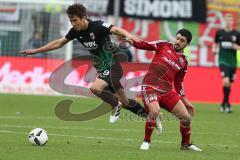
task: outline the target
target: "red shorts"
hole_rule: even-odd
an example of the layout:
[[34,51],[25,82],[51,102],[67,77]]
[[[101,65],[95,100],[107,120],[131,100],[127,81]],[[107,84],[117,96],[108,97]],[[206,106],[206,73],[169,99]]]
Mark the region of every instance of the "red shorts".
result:
[[144,107],[145,107],[147,113],[149,112],[148,109],[148,104],[154,101],[157,101],[159,103],[160,107],[165,109],[170,112],[171,112],[174,107],[179,100],[181,99],[179,94],[175,91],[169,91],[165,93],[161,93],[161,92],[153,88],[146,86],[142,86],[141,95],[142,93],[142,98],[144,103]]

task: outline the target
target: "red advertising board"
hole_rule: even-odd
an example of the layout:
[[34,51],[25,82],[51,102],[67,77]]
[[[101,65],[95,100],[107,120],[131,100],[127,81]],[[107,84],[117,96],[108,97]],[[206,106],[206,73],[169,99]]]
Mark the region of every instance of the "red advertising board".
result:
[[[35,94],[54,95],[59,94],[49,87],[49,78],[53,71],[65,62],[62,60],[44,59],[32,58],[4,57],[0,57],[0,93],[18,93]],[[219,71],[217,67],[189,67],[188,72],[185,78],[185,87],[186,93],[190,100],[197,102],[220,102],[222,98],[222,93],[221,76]],[[123,63],[122,66],[124,70],[124,77],[122,83],[125,88],[129,88],[134,89],[139,91],[139,87],[135,87],[141,84],[133,79],[145,74],[148,68],[149,64],[135,63]],[[64,83],[88,88],[92,84],[83,80],[86,74],[90,63],[89,61],[81,61],[79,67],[68,75]],[[237,78],[232,87],[231,101],[234,103],[240,103],[239,93],[240,79],[240,68],[237,71]],[[96,71],[91,70],[93,77],[97,76]]]

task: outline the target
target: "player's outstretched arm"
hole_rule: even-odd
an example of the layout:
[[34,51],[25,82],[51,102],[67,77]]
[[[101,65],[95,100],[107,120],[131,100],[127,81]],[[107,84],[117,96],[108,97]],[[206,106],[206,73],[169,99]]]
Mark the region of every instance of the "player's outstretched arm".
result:
[[131,34],[127,31],[121,28],[114,26],[113,26],[110,31],[111,33],[121,37],[130,41],[140,41],[140,39],[136,36],[132,34]]
[[63,37],[61,38],[60,38],[50,42],[47,44],[41,47],[35,49],[31,49],[20,51],[18,52],[25,55],[31,55],[39,53],[48,51],[53,50],[60,48],[65,45],[65,44],[69,42],[69,40],[64,37]]
[[127,31],[121,28],[120,28],[113,26],[110,31],[110,32],[114,34],[122,37],[128,41],[132,45],[136,48],[146,50],[152,51],[156,51],[156,44],[151,44],[145,41],[143,41],[136,36],[131,34]]
[[218,44],[217,43],[213,43],[211,51],[213,51],[211,53],[215,55],[216,55],[217,51]]
[[133,40],[131,44],[136,48],[139,49],[151,51],[157,51],[157,47],[156,44],[155,44],[145,41],[141,40],[143,41],[135,41]]
[[234,43],[232,47],[232,48],[236,50],[240,50],[240,45],[239,45],[235,43]]

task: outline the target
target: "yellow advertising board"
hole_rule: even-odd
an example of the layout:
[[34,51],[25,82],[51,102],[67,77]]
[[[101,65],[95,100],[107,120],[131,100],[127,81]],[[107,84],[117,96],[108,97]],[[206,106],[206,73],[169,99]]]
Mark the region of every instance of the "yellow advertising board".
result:
[[207,4],[208,9],[214,9],[218,10],[225,11],[240,12],[240,1],[238,0],[208,0],[207,2],[208,6]]

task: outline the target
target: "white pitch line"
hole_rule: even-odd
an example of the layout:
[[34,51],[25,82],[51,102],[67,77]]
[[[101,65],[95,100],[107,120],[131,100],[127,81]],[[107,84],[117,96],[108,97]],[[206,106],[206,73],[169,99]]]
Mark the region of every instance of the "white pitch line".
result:
[[[78,138],[87,139],[91,139],[102,140],[119,141],[138,142],[142,142],[142,140],[138,140],[127,138],[128,139],[124,138],[119,138],[107,137],[103,137],[87,136],[78,136],[74,135],[60,134],[50,133],[52,134],[47,134],[51,136],[66,137]],[[240,147],[240,145],[228,144],[198,144],[201,146],[210,146],[227,147]],[[18,132],[6,130],[0,130],[0,133],[7,133],[18,134],[22,134],[27,135],[27,133],[22,132]],[[158,141],[160,140],[156,141],[156,140],[151,142],[155,143],[159,143],[172,144],[177,144],[179,143],[167,141]]]
[[[44,120],[49,119],[54,120],[58,120],[58,119],[55,115],[51,116],[24,116],[20,113],[16,113],[16,115],[8,116],[0,116],[0,119],[31,119]],[[129,113],[129,117],[126,116],[126,118],[124,115],[120,116],[120,120],[125,121],[142,122],[146,122],[140,117],[135,116],[137,117],[135,117],[130,114]],[[220,123],[217,121],[208,121],[210,120],[206,121],[208,122],[202,121],[193,120],[192,122],[194,123],[198,123],[201,122],[201,124],[208,123],[206,124],[213,123]],[[173,119],[171,116],[171,119],[168,119],[161,121],[164,122],[176,121],[176,119]],[[131,119],[132,118],[134,119]]]
[[[43,128],[55,129],[64,130],[76,130],[99,131],[104,131],[121,132],[130,132],[141,133],[145,132],[143,130],[133,129],[126,129],[122,128],[118,129],[104,128],[89,128],[77,127],[79,128],[71,127],[63,127],[45,126],[41,126]],[[197,135],[203,135],[220,136],[240,136],[240,133],[221,133],[199,132],[195,132],[192,134]],[[5,125],[0,125],[0,127],[7,128],[36,128],[40,126],[36,126],[19,125],[15,125],[3,124]],[[163,131],[164,133],[171,134],[178,134],[178,130],[176,131]]]
[[35,116],[37,117],[25,116],[20,115],[16,116],[0,116],[0,119],[39,119],[43,120],[48,119],[58,119],[56,117],[50,116]]
[[[74,135],[60,134],[50,133],[50,134],[48,133],[49,136],[53,136],[66,137],[78,138],[89,139],[93,139],[106,140],[121,141],[125,141],[138,142],[142,142],[142,140],[137,140],[126,138],[117,138],[107,137],[103,137],[87,136],[80,136]],[[23,134],[27,135],[29,133],[19,132],[12,131],[6,130],[0,130],[0,133],[8,133],[19,134]],[[163,141],[154,141],[152,142],[163,143],[168,143],[173,144],[171,143],[177,144],[173,142]]]

